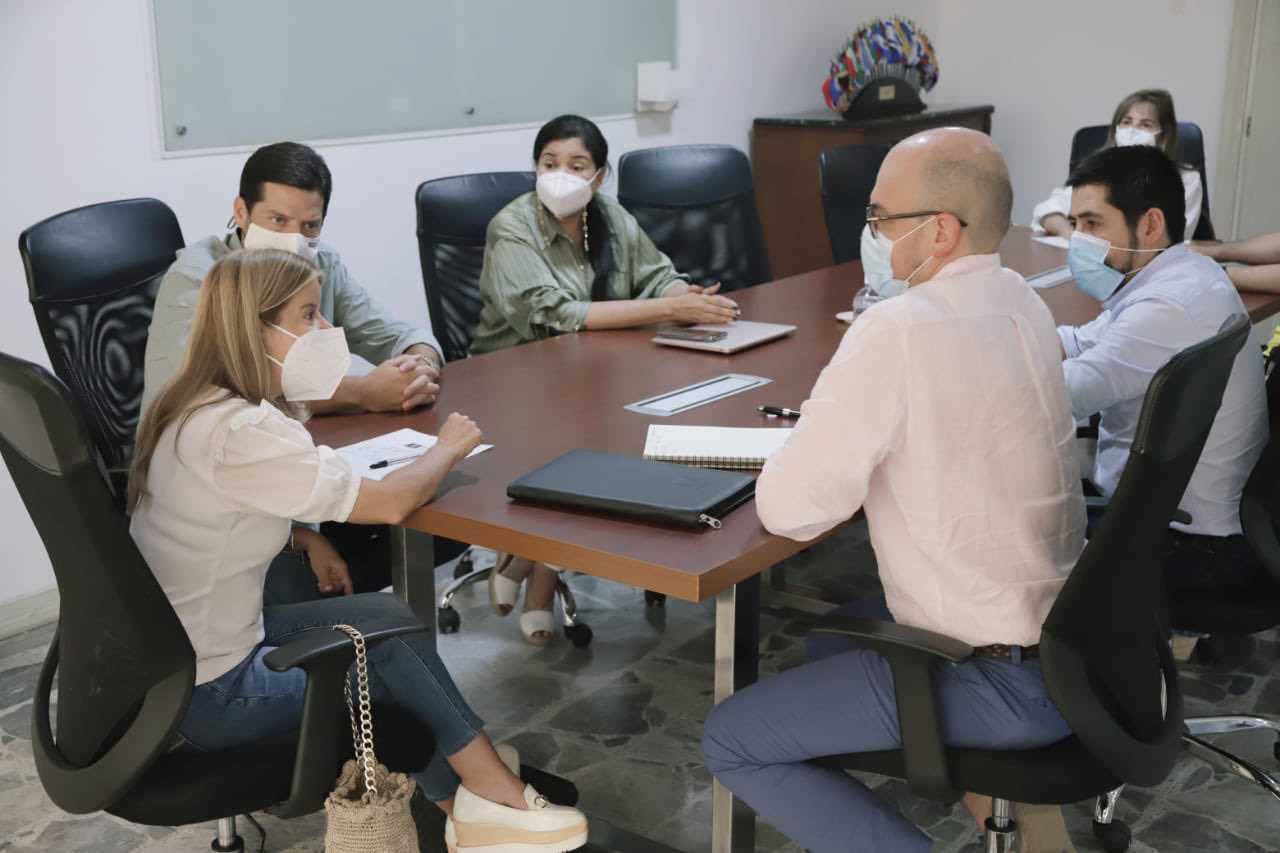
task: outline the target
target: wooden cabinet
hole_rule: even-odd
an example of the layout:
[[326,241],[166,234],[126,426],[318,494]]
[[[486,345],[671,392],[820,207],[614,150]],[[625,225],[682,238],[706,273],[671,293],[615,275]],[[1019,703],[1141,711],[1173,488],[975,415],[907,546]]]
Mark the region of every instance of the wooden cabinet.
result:
[[969,106],[934,105],[916,114],[850,122],[830,111],[785,116],[756,118],[753,125],[752,158],[756,198],[774,278],[781,278],[832,265],[833,258],[823,215],[819,171],[820,151],[838,145],[862,143],[891,145],[919,131],[942,126],[959,126],[990,132],[993,107],[989,105]]

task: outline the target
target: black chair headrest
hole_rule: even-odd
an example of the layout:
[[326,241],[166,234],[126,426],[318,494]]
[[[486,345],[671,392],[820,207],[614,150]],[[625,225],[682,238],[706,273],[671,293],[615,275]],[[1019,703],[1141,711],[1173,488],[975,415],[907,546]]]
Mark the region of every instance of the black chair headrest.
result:
[[533,190],[535,186],[534,172],[492,172],[447,177],[424,182],[416,189],[417,234],[439,244],[484,244],[488,224],[498,212],[515,198]]
[[90,205],[57,214],[27,228],[19,237],[19,249],[26,267],[31,302],[77,302],[125,291],[155,278],[169,267],[184,244],[179,224],[172,210],[155,198],[136,198]]
[[619,161],[619,199],[628,207],[634,204],[675,208],[713,204],[753,193],[753,187],[750,162],[742,151],[728,145],[685,145],[650,148],[627,152]]

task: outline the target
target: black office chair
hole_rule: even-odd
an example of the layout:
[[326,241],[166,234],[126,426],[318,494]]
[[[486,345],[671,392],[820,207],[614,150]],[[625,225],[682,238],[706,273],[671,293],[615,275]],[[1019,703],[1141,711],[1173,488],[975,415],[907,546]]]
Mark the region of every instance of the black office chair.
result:
[[[1171,624],[1176,628],[1210,635],[1197,643],[1197,657],[1214,658],[1213,646],[1216,636],[1241,637],[1280,626],[1280,375],[1273,372],[1266,382],[1270,419],[1270,438],[1243,491],[1240,510],[1243,532],[1269,574],[1263,585],[1244,594],[1218,594],[1203,592],[1194,595],[1171,595],[1169,603]],[[1191,751],[1220,769],[1247,778],[1280,800],[1280,780],[1247,761],[1201,739],[1201,735],[1220,734],[1253,729],[1268,729],[1277,733],[1277,741],[1273,746],[1273,754],[1280,762],[1280,721],[1256,715],[1229,715],[1187,718],[1187,741]]]
[[735,290],[773,280],[756,205],[750,164],[746,155],[734,147],[721,145],[690,145],[653,148],[628,152],[620,158],[618,174],[618,200],[632,214],[656,246],[670,258],[677,270],[690,276],[695,284],[721,283],[723,291]]
[[866,210],[881,164],[890,150],[886,145],[851,144],[824,149],[820,156],[820,178],[823,207],[835,265],[860,260],[861,237],[865,222]]
[[[931,799],[954,800],[964,790],[994,797],[993,815],[986,824],[986,850],[1008,850],[1016,828],[1010,818],[1010,803],[1065,804],[1096,796],[1112,805],[1120,784],[1157,785],[1176,763],[1183,731],[1183,704],[1177,670],[1168,641],[1159,548],[1213,424],[1234,360],[1249,334],[1248,318],[1238,315],[1218,335],[1175,356],[1154,376],[1147,392],[1127,464],[1107,510],[1065,584],[1043,626],[1040,641],[1041,664],[1050,693],[1074,734],[1058,743],[1031,750],[960,749],[943,746],[930,673],[938,662],[958,663],[970,658],[971,648],[955,639],[917,628],[876,621],[826,617],[815,630],[853,637],[884,655],[893,671],[903,748],[896,750],[838,756],[817,761],[826,766],[905,778],[914,793]],[[1123,850],[1128,844],[1128,831],[1117,821],[1110,826],[1123,832]]]
[[[500,172],[454,176],[424,182],[416,189],[417,232],[424,283],[434,333],[444,349],[446,360],[466,359],[479,321],[482,304],[480,284],[487,227],[494,216],[514,199],[535,189],[535,177],[533,172]],[[461,588],[489,579],[492,568],[476,569],[469,549],[464,549],[454,569],[454,580],[443,591],[437,609],[437,625],[442,634],[458,632],[462,619],[451,603]],[[577,620],[576,601],[562,577],[556,587],[562,603],[565,634],[576,647],[586,647],[593,636],[588,625]]]
[[445,358],[451,361],[467,357],[479,320],[481,308],[480,282],[487,225],[498,212],[517,197],[535,189],[535,177],[533,172],[495,172],[448,177],[421,183],[416,191],[417,233],[425,289],[434,333],[444,349]]
[[[40,674],[33,703],[32,744],[40,780],[54,804],[71,813],[105,810],[132,822],[163,827],[218,820],[217,851],[243,850],[233,816],[264,809],[286,818],[321,808],[344,760],[353,752],[341,685],[354,655],[349,638],[329,630],[310,632],[268,654],[266,664],[277,672],[300,666],[308,676],[300,734],[230,750],[203,752],[174,750],[176,729],[186,712],[194,685],[196,655],[173,609],[129,535],[127,521],[101,477],[84,423],[65,385],[41,367],[0,353],[0,451],[49,555],[60,596],[58,626]],[[406,773],[425,767],[433,748],[430,738],[391,707],[376,710],[379,758]],[[388,624],[366,634],[371,642],[424,628],[416,623]],[[57,683],[56,728],[49,705],[56,675]]]
[[[1197,169],[1200,176],[1203,192],[1200,217],[1192,238],[1197,241],[1216,239],[1210,216],[1210,199],[1205,160],[1203,133],[1197,124],[1190,122],[1178,122],[1178,161]],[[1109,125],[1081,127],[1073,136],[1068,173],[1074,170],[1078,164],[1105,144],[1110,129]]]
[[141,198],[90,205],[58,214],[25,229],[18,239],[26,274],[30,300],[54,372],[72,389],[93,441],[121,496],[140,412],[145,347],[157,288],[184,243],[177,219],[169,207],[157,199]]

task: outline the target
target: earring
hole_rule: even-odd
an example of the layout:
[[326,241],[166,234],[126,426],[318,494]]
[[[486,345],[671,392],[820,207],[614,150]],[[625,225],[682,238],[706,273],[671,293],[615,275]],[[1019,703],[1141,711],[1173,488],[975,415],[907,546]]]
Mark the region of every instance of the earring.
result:
[[582,215],[583,237],[583,246],[584,254],[589,256],[590,252],[589,245],[589,238],[588,217],[587,210],[584,208]]

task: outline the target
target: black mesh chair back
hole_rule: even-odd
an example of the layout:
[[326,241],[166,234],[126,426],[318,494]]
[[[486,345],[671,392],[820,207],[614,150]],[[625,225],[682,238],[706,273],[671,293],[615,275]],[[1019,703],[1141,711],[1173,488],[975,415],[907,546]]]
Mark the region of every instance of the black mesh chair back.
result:
[[825,149],[820,156],[820,178],[823,206],[834,262],[838,264],[860,260],[861,235],[865,224],[866,209],[880,166],[890,149],[885,145],[850,144]]
[[[1266,382],[1267,403],[1269,412],[1269,438],[1244,487],[1240,507],[1241,526],[1248,543],[1266,570],[1266,576],[1258,586],[1246,592],[1199,592],[1195,595],[1170,595],[1171,622],[1175,628],[1213,635],[1239,636],[1256,633],[1280,625],[1280,372],[1273,369]],[[1273,350],[1269,360],[1273,364],[1280,360],[1280,354]]]
[[1096,759],[1127,784],[1153,785],[1164,779],[1176,760],[1183,725],[1178,673],[1168,643],[1163,577],[1159,557],[1164,536],[1198,461],[1220,405],[1234,363],[1251,331],[1247,317],[1240,314],[1228,320],[1219,334],[1174,356],[1153,378],[1147,390],[1127,464],[1104,515],[1044,624],[1041,640],[1042,667],[1052,696],[1075,735]]
[[[1273,369],[1266,381],[1267,402],[1269,415],[1269,439],[1244,488],[1240,510],[1243,531],[1253,549],[1267,569],[1274,586],[1280,591],[1280,371]],[[1280,360],[1276,351],[1272,351],[1270,360],[1273,365]]]
[[417,232],[425,290],[434,334],[443,348],[446,360],[466,358],[477,327],[482,306],[480,283],[487,226],[495,215],[517,197],[534,189],[536,176],[531,172],[497,172],[448,177],[422,183],[416,190]]
[[32,307],[55,374],[71,388],[82,411],[93,443],[110,469],[121,469],[128,464],[140,411],[146,341],[158,285],[184,243],[176,216],[168,206],[156,199],[142,198],[96,204],[57,214],[26,229],[19,237],[19,249],[24,263]]
[[[1215,233],[1211,223],[1209,206],[1210,202],[1204,151],[1203,133],[1197,124],[1190,122],[1178,122],[1178,159],[1180,163],[1193,167],[1199,172],[1203,192],[1200,217],[1193,235],[1194,240],[1215,240]],[[1068,172],[1073,171],[1079,163],[1105,145],[1110,125],[1084,127],[1075,132],[1072,143]]]
[[750,164],[744,153],[728,145],[688,145],[645,149],[626,153],[619,161],[618,200],[635,218],[654,244],[669,257],[679,272],[687,274],[696,285],[720,282],[724,291],[734,290],[770,281],[772,277],[755,200]]
[[[136,783],[154,760],[168,749],[190,698],[195,672],[195,654],[182,626],[150,570],[129,536],[126,518],[115,505],[103,479],[80,412],[67,388],[43,368],[0,353],[0,452],[50,557],[60,595],[58,628],[39,679],[33,710],[32,745],[40,779],[53,802],[66,811],[81,813],[107,808]],[[56,738],[53,733],[48,699],[57,673]]]

